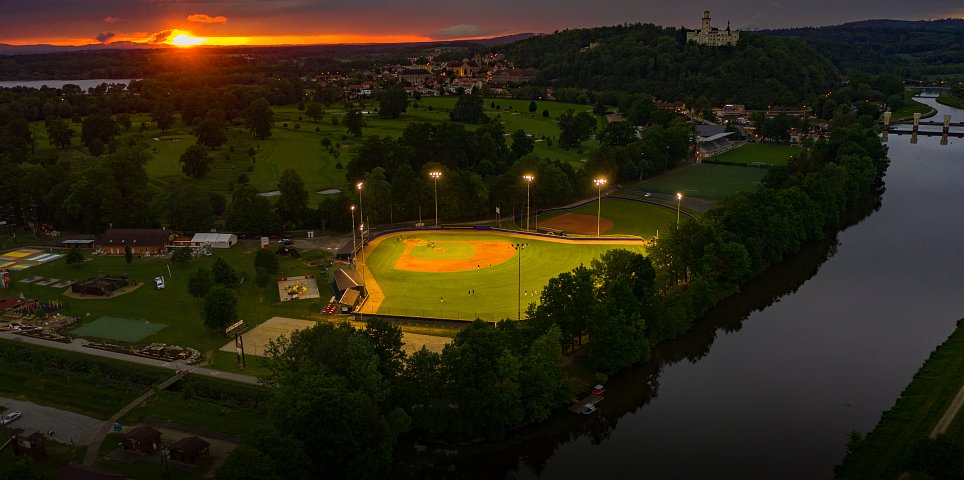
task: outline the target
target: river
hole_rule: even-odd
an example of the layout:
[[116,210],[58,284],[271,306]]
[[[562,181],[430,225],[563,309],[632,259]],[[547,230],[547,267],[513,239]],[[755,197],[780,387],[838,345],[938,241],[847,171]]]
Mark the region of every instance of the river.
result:
[[[942,147],[939,137],[922,137],[912,146],[909,136],[889,136],[890,160],[884,192],[849,226],[827,241],[814,243],[744,288],[744,292],[725,300],[686,336],[657,348],[652,363],[621,374],[607,382],[608,393],[597,414],[583,417],[559,411],[546,423],[520,431],[501,444],[421,455],[423,474],[428,476],[478,478],[597,478],[605,476],[687,479],[830,479],[844,455],[846,439],[850,431],[870,432],[884,410],[889,409],[931,351],[949,335],[958,319],[964,317],[964,227],[964,140],[954,139]],[[964,121],[964,111],[938,105],[932,98],[921,101],[938,108],[938,120],[947,112],[957,121]]]

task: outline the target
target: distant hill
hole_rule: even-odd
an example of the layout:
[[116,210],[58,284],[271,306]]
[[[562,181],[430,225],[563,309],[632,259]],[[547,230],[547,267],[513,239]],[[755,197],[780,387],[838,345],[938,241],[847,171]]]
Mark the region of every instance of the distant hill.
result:
[[843,72],[861,71],[876,73],[886,72],[909,76],[932,74],[964,74],[964,19],[948,19],[924,21],[909,21],[877,19],[820,27],[763,30],[756,32],[764,35],[797,38],[805,41],[812,47],[830,59]]
[[113,42],[108,44],[93,44],[73,46],[62,46],[45,44],[27,45],[13,45],[0,43],[0,55],[36,54],[59,53],[86,51],[125,50],[130,50],[134,49],[138,50],[167,48],[171,47],[163,44],[150,44],[131,42]]
[[733,47],[707,47],[685,42],[685,32],[675,28],[665,28],[649,24],[628,25],[567,30],[530,38],[495,48],[518,66],[539,69],[537,82],[545,86],[570,87],[596,91],[623,91],[651,94],[663,100],[683,100],[689,105],[705,106],[739,102],[751,108],[764,108],[770,105],[799,105],[821,93],[827,92],[839,78],[838,72],[830,62],[801,41],[744,33],[738,45]]

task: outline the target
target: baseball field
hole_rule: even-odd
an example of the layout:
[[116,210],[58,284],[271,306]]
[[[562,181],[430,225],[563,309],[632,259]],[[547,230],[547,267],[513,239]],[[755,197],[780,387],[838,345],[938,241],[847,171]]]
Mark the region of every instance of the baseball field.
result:
[[[641,241],[578,242],[563,238],[544,238],[500,232],[434,231],[430,232],[407,232],[379,237],[366,247],[366,258],[360,269],[365,272],[370,297],[363,309],[363,313],[469,320],[479,318],[488,321],[517,317],[521,294],[521,308],[523,313],[530,303],[537,303],[540,292],[550,278],[583,264],[588,266],[592,259],[613,248],[624,248],[645,254],[645,247]],[[526,243],[520,254],[513,244]]]

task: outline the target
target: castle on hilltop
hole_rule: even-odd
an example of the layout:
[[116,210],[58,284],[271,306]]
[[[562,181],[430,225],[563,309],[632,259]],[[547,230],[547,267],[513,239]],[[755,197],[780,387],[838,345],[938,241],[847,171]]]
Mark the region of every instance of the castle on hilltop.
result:
[[740,31],[731,31],[728,21],[726,30],[721,30],[711,26],[710,11],[704,11],[704,15],[702,21],[702,26],[700,30],[692,31],[687,31],[686,36],[687,42],[694,42],[701,45],[715,46],[736,45],[739,39]]

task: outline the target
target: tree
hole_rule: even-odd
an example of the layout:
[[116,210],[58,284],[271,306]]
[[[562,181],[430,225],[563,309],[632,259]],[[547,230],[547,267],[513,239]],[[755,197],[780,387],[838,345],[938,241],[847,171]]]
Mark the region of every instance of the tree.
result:
[[243,114],[246,124],[256,139],[262,140],[271,137],[271,128],[273,117],[273,113],[267,100],[263,98],[258,98],[250,103],[245,109]]
[[196,183],[184,180],[179,182],[156,194],[152,203],[152,208],[163,224],[177,230],[208,231],[214,224],[215,209],[213,205],[217,198],[220,202],[222,213],[224,200],[222,195],[216,192],[204,192]]
[[254,261],[255,270],[262,271],[268,274],[275,274],[279,272],[280,268],[280,263],[275,253],[268,249],[262,248],[257,251]]
[[236,286],[238,282],[238,275],[234,268],[222,257],[217,257],[211,270],[212,277],[214,282],[222,285],[228,288],[232,288]]
[[321,104],[317,102],[311,102],[306,105],[305,114],[316,122],[320,121],[324,114],[324,110]]
[[188,290],[191,295],[196,298],[200,298],[205,296],[214,284],[214,282],[210,271],[204,268],[198,268],[191,276],[188,283]]
[[125,131],[130,131],[132,124],[132,120],[129,114],[124,113],[116,116],[116,121],[119,126],[123,127]]
[[280,219],[271,207],[270,203],[267,198],[260,196],[254,187],[246,184],[239,183],[233,192],[232,199],[225,212],[225,224],[228,229],[241,232],[263,233],[280,231],[281,227]]
[[151,115],[152,118],[156,123],[159,129],[163,132],[165,132],[174,125],[175,120],[173,107],[168,102],[160,102],[155,105]]
[[178,265],[185,265],[191,261],[193,257],[192,253],[190,248],[186,247],[179,247],[173,249],[171,259],[171,263]]
[[405,112],[407,108],[407,101],[408,97],[404,90],[397,87],[390,88],[383,90],[378,94],[379,104],[379,116],[384,119],[395,119],[399,118],[401,114]]
[[198,125],[195,129],[195,133],[197,137],[197,143],[206,147],[212,150],[216,150],[226,142],[227,138],[224,131],[224,113],[219,110],[213,109],[208,112],[203,120]]
[[458,97],[456,104],[453,110],[450,114],[450,119],[455,122],[468,123],[474,124],[479,123],[486,123],[489,119],[484,113],[484,99],[479,95],[463,94]]
[[372,345],[374,351],[378,358],[378,370],[382,377],[388,379],[396,377],[403,368],[405,354],[402,348],[402,330],[397,326],[384,319],[376,317],[370,317],[366,322],[366,327],[362,332]]
[[344,123],[348,132],[357,137],[362,135],[362,129],[367,126],[367,124],[361,112],[357,109],[350,109],[345,116]]
[[128,264],[132,263],[134,257],[131,246],[129,245],[125,245],[124,249],[125,255],[125,260]]
[[118,127],[107,111],[102,111],[84,118],[81,125],[81,140],[89,149],[94,140],[99,140],[104,145],[109,144],[117,134]]
[[84,256],[80,249],[81,248],[71,248],[67,255],[65,260],[67,264],[76,264],[84,262]]
[[616,147],[628,145],[637,140],[637,136],[636,128],[630,123],[626,121],[609,122],[599,136],[599,140],[601,144],[610,147]]
[[212,160],[208,154],[206,149],[199,145],[192,145],[181,155],[179,161],[182,165],[182,172],[187,176],[198,179],[204,178],[210,168]]
[[576,146],[591,136],[595,128],[596,122],[595,118],[588,112],[580,112],[576,115],[572,109],[569,109],[559,117],[558,124],[560,129],[559,144],[565,148]]
[[282,174],[279,180],[278,187],[280,194],[275,208],[278,215],[285,224],[297,227],[306,223],[308,216],[308,193],[300,176],[295,170],[287,169]]
[[538,108],[536,103],[533,99],[533,101],[530,101],[530,103],[528,106],[528,110],[530,113],[534,113]]
[[511,146],[511,150],[516,159],[522,158],[530,153],[534,150],[535,143],[533,139],[528,136],[525,131],[520,129],[514,132],[511,136],[512,143]]
[[208,328],[214,330],[222,330],[236,321],[237,313],[237,299],[234,293],[227,288],[221,285],[214,285],[207,293],[204,297],[203,313],[204,325]]
[[71,144],[71,140],[75,132],[64,120],[55,118],[46,120],[46,128],[49,139],[51,145],[61,149],[67,149]]

